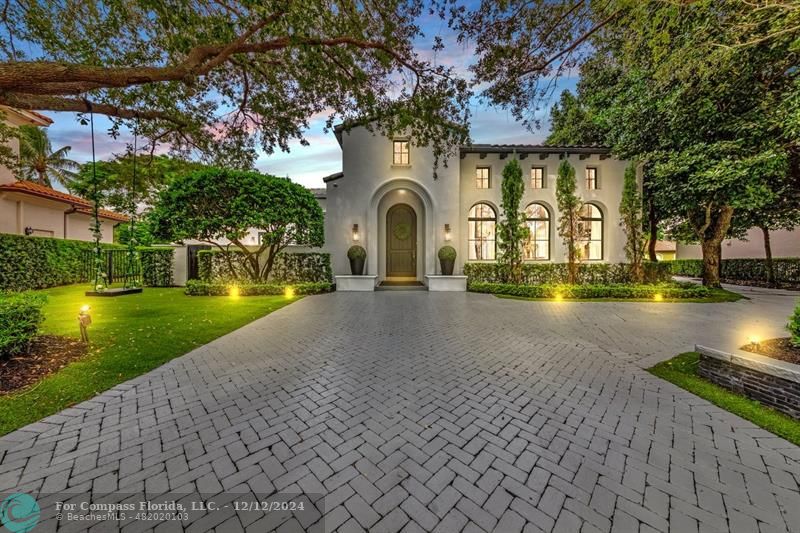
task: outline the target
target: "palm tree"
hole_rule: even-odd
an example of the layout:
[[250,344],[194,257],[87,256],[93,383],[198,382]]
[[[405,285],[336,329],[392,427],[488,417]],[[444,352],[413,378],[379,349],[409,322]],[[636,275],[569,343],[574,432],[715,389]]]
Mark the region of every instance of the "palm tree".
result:
[[57,183],[69,188],[77,174],[75,170],[81,165],[67,157],[71,149],[68,145],[53,151],[47,132],[42,128],[27,125],[19,126],[20,154],[20,175],[21,179],[35,182],[50,187]]

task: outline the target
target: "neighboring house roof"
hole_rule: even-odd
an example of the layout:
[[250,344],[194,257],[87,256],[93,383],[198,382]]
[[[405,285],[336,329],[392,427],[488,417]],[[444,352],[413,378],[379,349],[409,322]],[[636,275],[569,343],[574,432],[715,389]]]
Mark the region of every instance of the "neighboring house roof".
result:
[[311,191],[315,198],[320,199],[326,199],[327,191],[325,188],[309,188],[310,192]]
[[[17,181],[13,183],[0,185],[0,191],[18,193],[47,199],[60,202],[71,205],[75,208],[77,212],[90,215],[93,214],[93,206],[91,201],[66,193],[62,192],[34,182],[28,181]],[[100,209],[99,215],[103,218],[124,222],[129,221],[129,217],[125,215],[108,210]]]
[[35,111],[24,110],[7,106],[0,106],[0,111],[7,114],[14,115],[18,120],[24,124],[46,127],[53,123],[53,120],[46,116]]
[[323,180],[325,183],[339,179],[343,177],[343,172],[338,172],[333,174],[323,177]]
[[656,245],[655,250],[657,252],[675,252],[677,248],[677,243],[674,241],[656,241]]

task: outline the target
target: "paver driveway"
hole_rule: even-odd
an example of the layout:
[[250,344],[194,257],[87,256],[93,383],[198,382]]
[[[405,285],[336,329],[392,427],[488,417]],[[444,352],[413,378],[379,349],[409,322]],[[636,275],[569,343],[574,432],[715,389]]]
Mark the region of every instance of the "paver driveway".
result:
[[[689,348],[695,340],[723,346],[735,344],[752,327],[766,336],[778,333],[793,304],[791,296],[755,290],[753,300],[730,304],[555,303],[505,300],[485,295],[412,292],[340,293],[307,298],[94,399],[0,439],[0,490],[134,492],[246,490],[325,493],[325,530],[546,531],[800,531],[800,449],[645,372],[641,367]],[[282,514],[249,523],[230,512],[218,511],[191,525],[195,529],[264,531],[279,524],[286,531],[310,526]]]

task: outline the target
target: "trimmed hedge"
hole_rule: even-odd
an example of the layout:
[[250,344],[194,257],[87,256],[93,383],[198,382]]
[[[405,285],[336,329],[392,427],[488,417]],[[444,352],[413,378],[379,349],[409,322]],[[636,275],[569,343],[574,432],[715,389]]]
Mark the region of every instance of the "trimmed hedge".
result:
[[[276,256],[272,271],[269,278],[270,283],[309,283],[332,282],[333,276],[329,253],[306,252],[298,253],[282,252]],[[231,275],[224,258],[218,250],[203,250],[198,253],[198,273],[201,280],[208,282],[219,282],[228,283],[237,281],[246,283],[249,278],[240,262],[234,262],[235,276]],[[237,256],[242,252],[233,251]]]
[[[0,263],[3,267],[0,271],[0,291],[20,291],[42,289],[56,286],[87,282],[94,269],[94,242],[5,234],[0,234]],[[174,252],[173,248],[149,247],[139,248],[142,271],[142,281],[145,286],[159,287],[172,285],[172,267]],[[127,247],[113,244],[100,244],[103,250],[114,250],[116,255],[122,253]]]
[[32,339],[37,335],[39,326],[44,321],[44,315],[42,309],[47,300],[45,295],[28,292],[12,293],[0,294],[0,358],[17,355],[25,352],[28,348]]
[[570,299],[610,298],[629,299],[653,299],[658,293],[665,299],[706,298],[710,293],[709,288],[694,284],[660,284],[642,285],[620,284],[598,285],[593,284],[573,285],[559,284],[521,285],[497,283],[474,282],[468,284],[468,290],[474,292],[507,295],[531,298],[554,298],[558,295],[563,298]]
[[144,286],[151,287],[168,287],[173,286],[174,249],[167,247],[138,247],[141,266],[142,282]]
[[[578,284],[591,284],[602,285],[632,283],[629,265],[622,263],[615,264],[601,263],[578,263]],[[525,263],[522,269],[522,284],[527,285],[560,284],[566,283],[568,279],[568,263]],[[505,278],[503,274],[503,266],[496,263],[466,263],[464,267],[464,274],[468,276],[469,282],[503,283]],[[663,262],[644,262],[645,284],[663,283],[671,281],[672,272],[670,266]]]
[[[81,282],[86,280],[87,268],[91,269],[91,265],[86,265],[85,254],[92,251],[94,246],[92,242],[6,234],[0,234],[0,290],[20,291],[45,288]],[[123,249],[120,245],[102,244],[103,249]]]
[[[302,282],[294,284],[281,284],[277,283],[261,284],[246,284],[236,285],[239,290],[239,296],[283,295],[287,287],[291,287],[296,295],[306,295],[323,293],[332,291],[332,284],[329,282]],[[229,296],[231,285],[222,283],[211,283],[198,280],[189,280],[186,285],[185,295],[194,296]]]
[[[766,283],[768,278],[765,259],[722,259],[721,278],[725,281],[732,281]],[[773,260],[776,282],[795,285],[800,284],[800,258],[775,258]],[[702,259],[680,259],[666,263],[671,265],[672,274],[693,277],[702,277],[703,265]]]

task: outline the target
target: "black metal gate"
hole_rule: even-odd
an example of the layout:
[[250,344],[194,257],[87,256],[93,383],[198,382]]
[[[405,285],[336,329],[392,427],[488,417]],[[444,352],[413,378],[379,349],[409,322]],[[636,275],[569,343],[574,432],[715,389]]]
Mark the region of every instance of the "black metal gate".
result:
[[198,252],[202,250],[207,250],[211,249],[211,245],[187,245],[187,266],[188,280],[199,279],[199,273]]

